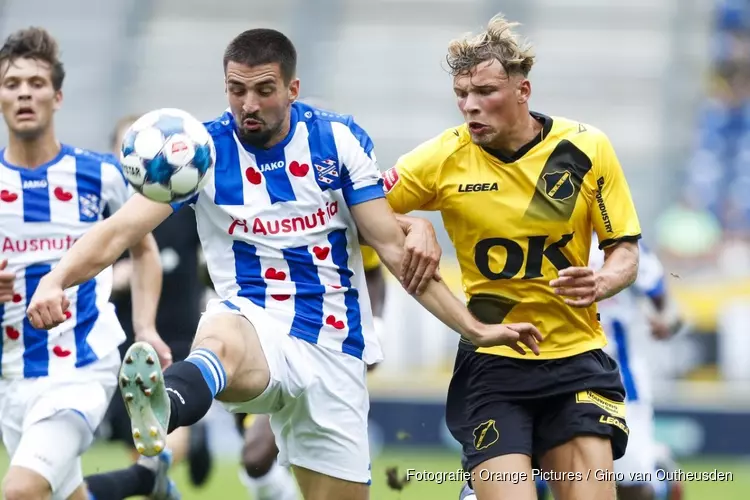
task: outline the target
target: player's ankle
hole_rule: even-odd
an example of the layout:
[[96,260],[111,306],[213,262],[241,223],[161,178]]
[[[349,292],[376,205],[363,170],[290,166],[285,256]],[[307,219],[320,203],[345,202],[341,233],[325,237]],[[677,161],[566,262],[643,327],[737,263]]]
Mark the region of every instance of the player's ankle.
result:
[[165,370],[164,376],[166,389],[170,400],[170,414],[167,432],[171,432],[178,427],[190,426],[196,423],[208,413],[212,404],[215,395],[223,386],[217,384],[219,379],[210,372],[209,363],[201,355],[191,359],[192,354],[184,361],[175,363]]

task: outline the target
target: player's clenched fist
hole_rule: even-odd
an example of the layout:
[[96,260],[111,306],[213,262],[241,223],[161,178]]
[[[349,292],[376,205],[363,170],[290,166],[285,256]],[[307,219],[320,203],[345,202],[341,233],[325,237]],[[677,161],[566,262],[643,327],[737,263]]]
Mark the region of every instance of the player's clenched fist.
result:
[[538,343],[542,341],[543,337],[536,327],[528,323],[518,323],[514,324],[491,324],[493,325],[482,324],[475,333],[472,339],[472,343],[478,347],[492,347],[502,345],[506,345],[524,356],[526,352],[520,344],[526,345],[534,354],[539,355],[539,350]]
[[558,278],[549,282],[550,286],[554,288],[554,292],[558,295],[565,297],[564,302],[569,305],[575,307],[587,307],[593,304],[597,298],[597,284],[594,270],[588,267],[569,267],[559,271]]
[[65,312],[71,303],[64,293],[62,286],[44,278],[40,281],[27,310],[27,316],[32,326],[39,329],[48,330],[62,323],[66,320]]
[[8,263],[7,259],[0,260],[0,304],[11,301],[13,298],[14,292],[13,288],[15,280],[15,273],[7,270],[6,269]]

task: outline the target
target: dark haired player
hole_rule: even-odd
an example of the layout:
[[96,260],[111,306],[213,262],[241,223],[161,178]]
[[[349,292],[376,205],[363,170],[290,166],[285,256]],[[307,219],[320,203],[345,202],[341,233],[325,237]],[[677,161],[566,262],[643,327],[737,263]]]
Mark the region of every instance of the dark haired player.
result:
[[[113,270],[104,268],[72,286],[61,299],[67,308],[57,327],[47,332],[33,325],[24,313],[42,279],[49,273],[76,240],[84,236],[104,218],[105,212],[113,213],[125,204],[129,190],[116,159],[59,143],[55,133],[54,116],[63,101],[62,87],[65,76],[56,41],[42,28],[28,28],[11,34],[0,49],[0,107],[9,132],[8,147],[0,151],[0,235],[3,241],[0,256],[0,320],[3,338],[0,344],[0,423],[3,441],[12,461],[3,481],[3,498],[8,500],[33,499],[115,500],[136,495],[150,495],[157,500],[179,498],[166,474],[171,461],[169,454],[140,460],[129,469],[82,478],[80,455],[89,448],[117,385],[117,375],[120,364],[118,346],[125,338],[109,299]],[[145,233],[128,244],[133,264],[132,296],[142,306],[133,311],[133,323],[136,339],[153,343],[164,363],[168,363],[168,352],[154,327],[155,307],[161,288],[161,269],[156,246],[151,234]]]
[[[165,436],[178,427],[191,425],[204,417],[216,397],[233,413],[270,414],[281,465],[291,464],[305,499],[363,500],[369,497],[370,467],[367,424],[369,401],[366,379],[367,366],[381,360],[381,350],[375,334],[358,243],[360,236],[375,249],[387,269],[401,279],[406,235],[384,198],[382,182],[369,136],[350,118],[296,102],[300,83],[296,76],[296,51],[290,39],[273,29],[254,29],[238,35],[226,49],[224,59],[226,90],[230,110],[208,125],[218,154],[212,180],[189,203],[194,207],[200,238],[212,281],[219,298],[210,302],[204,312],[189,356],[161,372],[152,347],[138,342],[128,350],[121,372],[120,387],[135,430],[136,447],[145,455],[156,455],[165,447]],[[33,325],[50,329],[65,319],[64,290],[110,266],[127,247],[155,228],[181,206],[156,203],[136,194],[124,207],[73,246],[54,270],[41,282],[27,312]],[[446,324],[480,346],[508,345],[522,353],[521,342],[535,350],[538,333],[530,324],[486,325],[478,322],[444,284],[427,278],[428,285],[417,300]]]

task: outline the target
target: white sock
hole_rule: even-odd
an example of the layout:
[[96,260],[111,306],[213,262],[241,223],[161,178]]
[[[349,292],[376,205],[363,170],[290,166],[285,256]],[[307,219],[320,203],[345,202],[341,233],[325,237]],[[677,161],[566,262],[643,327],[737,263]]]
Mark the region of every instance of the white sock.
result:
[[263,476],[256,478],[250,477],[247,473],[244,468],[240,468],[240,477],[242,482],[246,487],[254,500],[298,500],[299,496],[296,482],[291,471],[286,468],[281,466],[275,461],[269,471]]

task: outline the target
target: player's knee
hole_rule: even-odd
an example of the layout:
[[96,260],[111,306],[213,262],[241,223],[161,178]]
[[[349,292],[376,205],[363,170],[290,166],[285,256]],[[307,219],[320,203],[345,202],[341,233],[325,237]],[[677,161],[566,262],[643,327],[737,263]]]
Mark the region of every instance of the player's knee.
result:
[[264,476],[270,471],[277,457],[278,451],[272,438],[270,442],[246,442],[243,447],[242,452],[242,463],[247,473],[250,477],[257,478]]
[[28,469],[17,467],[11,467],[8,472],[3,481],[2,488],[4,500],[38,500],[42,499],[47,500],[52,497],[49,483],[40,475]]

